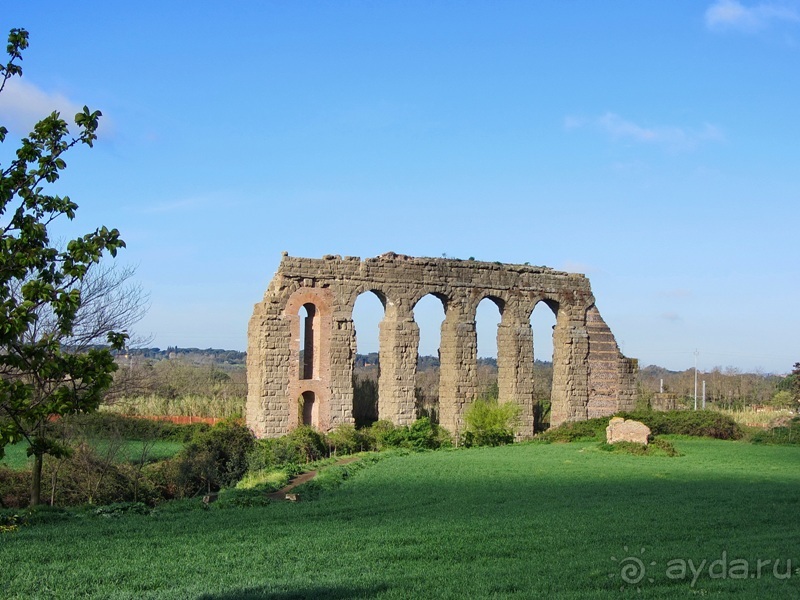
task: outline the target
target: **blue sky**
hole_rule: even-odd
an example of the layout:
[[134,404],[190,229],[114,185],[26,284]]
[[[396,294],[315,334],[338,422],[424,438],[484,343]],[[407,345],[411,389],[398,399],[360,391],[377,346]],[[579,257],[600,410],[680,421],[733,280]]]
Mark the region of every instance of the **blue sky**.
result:
[[[77,220],[61,226],[60,235],[80,234],[101,224],[119,228],[128,245],[120,260],[138,266],[137,278],[151,294],[151,308],[139,330],[155,335],[152,344],[245,349],[247,321],[278,265],[283,249],[296,256],[351,255],[366,257],[387,252],[535,264],[588,274],[600,309],[627,355],[677,370],[692,366],[697,348],[700,369],[725,366],[785,373],[800,359],[797,274],[800,185],[800,1],[543,2],[216,2],[58,3],[44,0],[3,6],[0,25],[29,29],[31,45],[23,60],[24,77],[0,96],[0,121],[18,136],[55,107],[70,115],[85,103],[104,112],[98,145],[72,153],[58,189],[80,204]],[[366,300],[358,302],[359,350],[376,350],[376,304]],[[435,353],[441,309],[432,304],[417,316],[423,327],[422,353]],[[478,321],[481,354],[490,354],[497,310],[481,306]],[[548,359],[548,319],[534,318],[537,356]],[[0,162],[6,163],[14,144],[9,138],[0,150]]]

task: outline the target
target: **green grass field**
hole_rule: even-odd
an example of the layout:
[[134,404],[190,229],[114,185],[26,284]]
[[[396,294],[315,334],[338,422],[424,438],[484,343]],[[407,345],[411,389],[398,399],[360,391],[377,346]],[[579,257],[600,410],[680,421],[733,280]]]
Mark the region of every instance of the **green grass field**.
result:
[[[27,455],[28,442],[20,442],[5,447],[5,455],[0,464],[5,465],[12,469],[19,470],[30,468],[33,459]],[[180,442],[163,440],[149,442],[150,446],[146,455],[146,461],[150,462],[169,458],[181,450],[185,444]],[[124,444],[119,450],[117,457],[117,462],[138,462],[142,456],[143,442],[138,440],[126,440]],[[95,443],[99,452],[103,452],[106,443],[101,440]]]
[[[114,519],[86,518],[25,527],[0,535],[0,583],[4,598],[358,598],[688,598],[710,596],[725,598],[797,598],[800,592],[800,532],[800,448],[760,446],[712,440],[675,439],[683,457],[639,457],[600,451],[594,443],[517,445],[508,447],[436,452],[388,458],[358,473],[314,502],[278,503],[264,507],[178,512],[166,509],[149,516],[131,515]],[[632,570],[639,559],[645,570],[640,580]]]

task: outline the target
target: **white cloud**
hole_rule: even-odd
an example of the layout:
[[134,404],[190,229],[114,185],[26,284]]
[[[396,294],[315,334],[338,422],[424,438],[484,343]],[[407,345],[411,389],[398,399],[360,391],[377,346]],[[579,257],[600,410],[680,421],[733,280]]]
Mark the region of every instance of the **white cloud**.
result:
[[784,4],[766,3],[761,3],[747,7],[737,0],[718,0],[706,10],[705,21],[708,28],[712,30],[737,30],[751,33],[768,27],[771,22],[776,21],[800,22],[800,14],[797,9]]
[[82,111],[83,106],[72,101],[62,94],[58,93],[48,93],[15,76],[7,81],[5,88],[0,96],[0,122],[16,135],[27,135],[38,121],[55,111],[60,112],[62,118],[69,123],[73,123],[74,115]]
[[571,130],[588,126],[593,127],[609,135],[614,140],[626,140],[641,143],[664,146],[673,150],[689,149],[702,142],[713,141],[721,141],[724,137],[720,129],[713,125],[707,123],[697,130],[674,126],[645,126],[626,119],[612,112],[608,112],[601,116],[593,119],[585,119],[569,116],[565,117],[564,122],[565,128]]

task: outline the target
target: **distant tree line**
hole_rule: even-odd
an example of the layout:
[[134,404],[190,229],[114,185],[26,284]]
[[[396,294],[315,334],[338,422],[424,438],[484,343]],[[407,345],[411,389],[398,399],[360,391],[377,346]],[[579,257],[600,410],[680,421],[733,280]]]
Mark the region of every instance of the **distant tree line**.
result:
[[182,348],[175,346],[171,346],[164,350],[157,347],[149,348],[138,348],[130,349],[124,354],[127,356],[155,360],[161,360],[173,358],[179,358],[200,364],[213,363],[218,364],[245,365],[246,352],[211,348],[204,349],[192,348]]

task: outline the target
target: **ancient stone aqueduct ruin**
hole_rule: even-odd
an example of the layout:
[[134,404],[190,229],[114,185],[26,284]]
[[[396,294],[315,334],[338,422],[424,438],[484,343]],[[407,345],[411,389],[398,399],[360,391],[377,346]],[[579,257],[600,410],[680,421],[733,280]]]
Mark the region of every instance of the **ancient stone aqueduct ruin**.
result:
[[[502,318],[497,331],[499,400],[517,403],[522,409],[521,438],[534,434],[533,337],[529,318],[537,302],[544,302],[555,312],[551,425],[605,415],[634,408],[636,360],[623,357],[611,332],[596,307],[588,279],[584,275],[561,272],[545,267],[449,259],[408,257],[390,252],[375,258],[328,256],[318,259],[290,257],[285,253],[262,301],[256,305],[249,325],[247,422],[259,437],[277,437],[304,423],[326,431],[344,423],[353,423],[353,373],[357,339],[351,314],[358,295],[372,291],[384,306],[385,314],[380,326],[379,418],[403,425],[415,421],[415,378],[420,330],[412,317],[415,304],[429,293],[441,299],[446,315],[441,327],[439,405],[440,424],[452,433],[461,431],[463,411],[477,394],[477,343],[475,316],[479,302],[488,297],[498,306]],[[303,365],[300,360],[301,334],[304,338]]]

